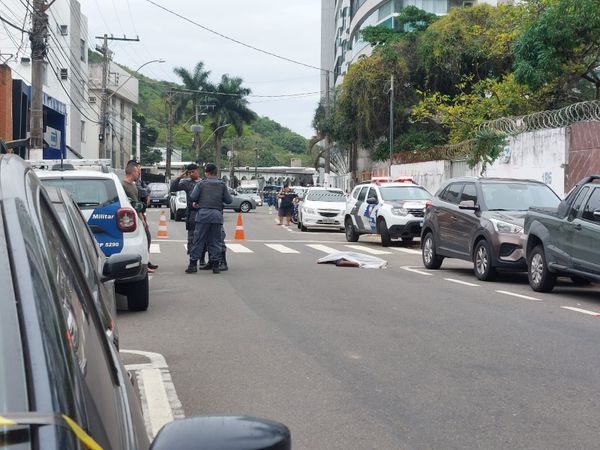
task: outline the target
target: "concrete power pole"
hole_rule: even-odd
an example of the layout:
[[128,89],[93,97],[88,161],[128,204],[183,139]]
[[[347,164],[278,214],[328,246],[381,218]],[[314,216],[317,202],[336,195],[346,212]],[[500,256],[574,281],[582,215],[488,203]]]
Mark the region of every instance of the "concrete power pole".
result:
[[[323,184],[326,188],[330,186],[331,155],[331,137],[328,131],[325,140],[324,177]],[[331,116],[331,108],[330,85],[330,73],[328,70],[326,73],[326,119],[328,123]]]
[[134,39],[123,36],[123,38],[105,35],[101,36],[96,36],[96,39],[103,39],[103,45],[95,48],[103,55],[103,61],[101,87],[101,104],[100,121],[99,144],[99,158],[104,159],[112,159],[112,148],[109,153],[106,147],[108,116],[108,91],[107,89],[111,55],[108,46],[108,41],[130,41],[139,42],[139,36]]
[[392,170],[392,162],[394,134],[394,77],[395,76],[391,75],[390,86],[390,103],[389,107],[390,113],[389,111],[390,116],[389,137],[389,162],[388,175],[391,182]]
[[167,120],[166,153],[166,162],[165,177],[167,182],[169,182],[171,177],[171,168],[172,148],[173,144],[172,140],[173,134],[172,132],[174,119],[173,116],[173,98],[174,94],[172,91],[168,91],[166,100],[168,118]]
[[136,159],[139,163],[141,160],[141,125],[139,122],[135,122],[136,128]]
[[45,0],[33,0],[32,25],[32,31],[30,37],[31,43],[32,65],[32,90],[30,123],[30,150],[37,150],[41,151],[43,148],[43,79],[44,61],[46,54],[47,47],[48,19],[46,12],[49,6],[45,5]]

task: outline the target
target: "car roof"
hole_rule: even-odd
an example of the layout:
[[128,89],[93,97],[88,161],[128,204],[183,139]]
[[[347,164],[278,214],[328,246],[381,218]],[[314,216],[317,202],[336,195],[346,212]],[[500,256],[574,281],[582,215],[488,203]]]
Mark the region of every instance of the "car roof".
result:
[[412,182],[386,182],[382,183],[376,182],[365,182],[367,183],[362,183],[356,186],[355,188],[368,186],[384,188],[385,187],[414,187],[423,188],[423,186],[416,184]]
[[92,178],[97,179],[101,178],[110,179],[117,181],[120,181],[117,175],[113,173],[107,173],[90,170],[79,170],[57,171],[37,170],[35,171],[39,178],[77,178],[88,179]]
[[469,182],[492,183],[526,183],[545,184],[537,180],[529,179],[508,178],[494,177],[459,177],[457,178],[453,178],[447,181],[445,184],[456,182]]

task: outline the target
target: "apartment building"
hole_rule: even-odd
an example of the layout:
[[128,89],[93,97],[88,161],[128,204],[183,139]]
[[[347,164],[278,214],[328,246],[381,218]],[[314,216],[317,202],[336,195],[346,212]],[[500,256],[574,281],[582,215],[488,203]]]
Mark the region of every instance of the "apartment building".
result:
[[[85,139],[86,129],[89,123],[98,120],[88,104],[88,72],[87,51],[89,43],[87,18],[81,11],[80,3],[76,0],[58,0],[53,2],[47,12],[48,22],[47,54],[44,66],[43,85],[43,105],[45,149],[42,156],[46,158],[55,158],[94,153],[86,144]],[[10,27],[0,27],[0,50],[9,57],[6,65],[10,66],[13,82],[12,114],[13,124],[13,139],[27,138],[29,129],[29,113],[31,97],[31,51],[29,37],[20,31]],[[17,0],[3,0],[7,10],[3,12],[3,17],[13,23],[30,29],[32,9],[31,3]]]
[[[330,82],[335,86],[340,84],[350,65],[363,55],[371,55],[372,47],[360,37],[360,31],[369,26],[384,26],[392,29],[397,27],[395,20],[401,10],[408,6],[413,6],[438,15],[446,15],[451,8],[462,6],[472,6],[479,3],[485,3],[495,5],[503,0],[322,0],[322,40],[321,59],[322,67],[331,71],[332,75]],[[323,77],[322,91],[325,91],[325,77]]]

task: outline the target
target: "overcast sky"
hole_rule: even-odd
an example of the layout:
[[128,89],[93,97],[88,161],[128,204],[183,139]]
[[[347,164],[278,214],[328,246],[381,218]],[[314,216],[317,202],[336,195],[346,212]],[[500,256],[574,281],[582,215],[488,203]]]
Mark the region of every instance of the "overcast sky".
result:
[[[131,37],[139,35],[141,42],[111,42],[110,47],[114,52],[114,60],[135,69],[147,61],[155,59],[165,59],[165,64],[152,63],[141,70],[145,75],[162,80],[179,81],[173,73],[173,67],[184,66],[190,71],[198,61],[204,61],[213,81],[218,81],[223,73],[242,77],[245,85],[256,95],[270,95],[318,92],[320,88],[320,71],[273,58],[244,47],[208,32],[166,12],[144,0],[81,0],[83,14],[88,16],[90,37],[108,34]],[[320,63],[320,0],[154,0],[155,2],[220,33],[262,49],[317,67]],[[299,98],[288,99],[250,98],[251,108],[260,115],[267,116],[307,138],[315,134],[310,124],[320,95],[313,95]]]

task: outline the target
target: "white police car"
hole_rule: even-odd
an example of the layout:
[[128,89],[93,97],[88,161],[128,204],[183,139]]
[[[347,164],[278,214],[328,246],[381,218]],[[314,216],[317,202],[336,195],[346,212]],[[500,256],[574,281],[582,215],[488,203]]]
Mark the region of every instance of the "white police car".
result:
[[64,188],[70,193],[80,208],[101,249],[107,257],[117,253],[141,255],[143,268],[139,275],[132,278],[117,280],[115,287],[116,292],[127,297],[128,309],[136,311],[146,311],[149,305],[149,288],[147,268],[149,257],[148,246],[145,231],[122,186],[121,181],[117,175],[108,171],[76,170],[69,163],[62,166],[58,165],[52,170],[41,170],[36,173],[44,185]]

